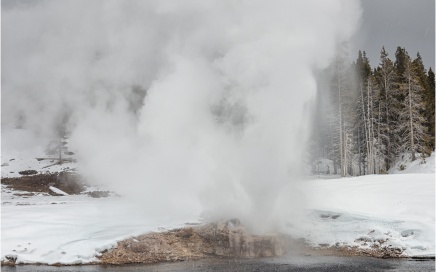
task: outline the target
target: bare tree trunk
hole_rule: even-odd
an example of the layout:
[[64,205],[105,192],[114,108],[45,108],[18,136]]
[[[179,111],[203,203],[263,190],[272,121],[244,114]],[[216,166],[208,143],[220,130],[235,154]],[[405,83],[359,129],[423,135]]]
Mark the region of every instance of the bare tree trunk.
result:
[[372,165],[371,163],[372,169],[372,174],[375,174],[376,167],[375,162],[376,164],[375,152],[374,139],[375,141],[374,124],[374,114],[373,95],[373,88],[371,83],[370,80],[368,85],[370,86],[369,90],[370,106],[369,105],[370,113],[370,128],[371,146],[371,151]]
[[381,116],[380,103],[379,101],[378,114],[378,118],[377,133],[378,131],[377,138],[377,150],[378,154],[377,159],[377,174],[380,174],[380,154],[381,156],[380,147],[380,130]]
[[[365,108],[363,92],[363,86],[362,82],[360,86],[361,91],[362,109],[363,116],[364,122],[365,135],[366,143],[367,151],[366,149],[367,155],[367,165],[368,167],[369,156],[368,158],[369,146],[369,142],[368,131],[366,117]],[[365,163],[364,165],[364,176],[365,174]]]
[[361,153],[360,138],[360,130],[359,126],[357,127],[358,131],[358,144],[359,160],[359,176],[362,175],[361,167],[362,159]]
[[385,89],[385,104],[386,130],[387,141],[386,148],[386,170],[388,170],[390,166],[390,143],[391,139],[390,134],[389,115],[388,110],[388,95],[389,87],[388,85],[386,75],[384,79]]
[[367,117],[368,125],[368,169],[368,173],[374,174],[373,173],[373,168],[372,145],[372,136],[371,134],[372,130],[371,123],[372,123],[371,119],[370,100],[370,82],[368,79],[367,88],[367,109],[368,119]]
[[[334,140],[333,136],[330,137],[331,141],[331,145],[333,149],[333,169],[334,167],[333,172],[334,170],[333,174],[337,175],[337,161],[335,156],[334,155]],[[330,123],[330,131],[333,132],[334,130],[334,126],[333,128],[332,123]]]
[[348,147],[347,143],[348,137],[347,133],[344,130],[344,159],[343,172],[345,177],[347,174],[347,153]]
[[342,118],[342,114],[341,95],[341,86],[339,70],[339,65],[337,65],[337,73],[338,93],[338,97],[339,117],[339,127],[340,141],[339,145],[340,157],[341,177],[344,177],[344,173],[343,169],[344,167],[343,148],[343,141]]
[[412,97],[411,90],[411,84],[410,79],[411,81],[411,76],[409,72],[408,81],[408,85],[409,103],[409,109],[410,133],[411,149],[412,157],[412,161],[416,160],[415,155],[414,136],[413,127],[412,108],[412,100],[411,95]]

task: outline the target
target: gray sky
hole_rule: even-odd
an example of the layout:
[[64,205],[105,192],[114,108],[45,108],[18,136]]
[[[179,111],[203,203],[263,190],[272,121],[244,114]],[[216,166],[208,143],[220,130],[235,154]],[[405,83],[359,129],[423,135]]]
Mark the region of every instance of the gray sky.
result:
[[[434,71],[435,65],[435,0],[361,0],[363,11],[362,25],[356,36],[351,49],[351,60],[357,59],[357,52],[359,49],[365,51],[371,62],[371,66],[376,66],[379,62],[381,47],[384,45],[390,56],[394,60],[397,46],[405,47],[409,54],[412,58],[416,57],[416,53],[420,52],[427,70],[431,66]],[[16,5],[24,5],[34,4],[39,1],[35,0],[30,2],[21,0],[7,1],[2,1],[2,7],[5,8]]]
[[380,52],[383,45],[388,52],[391,59],[395,60],[395,53],[397,46],[405,47],[411,57],[415,59],[417,52],[420,52],[427,70],[431,66],[434,71],[435,64],[435,0],[362,0],[363,15],[361,28],[356,35],[354,45],[351,52],[353,60],[357,58],[357,52],[359,49],[366,51],[371,63],[374,68],[379,62]]

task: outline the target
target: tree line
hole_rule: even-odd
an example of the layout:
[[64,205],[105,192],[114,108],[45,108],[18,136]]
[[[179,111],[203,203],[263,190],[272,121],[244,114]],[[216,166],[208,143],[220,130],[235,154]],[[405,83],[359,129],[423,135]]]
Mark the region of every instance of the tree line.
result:
[[435,149],[435,76],[431,66],[427,72],[419,52],[414,59],[409,54],[405,48],[397,47],[394,58],[390,58],[388,53],[383,46],[380,53],[379,65],[372,68],[365,52],[359,51],[356,60],[350,63],[346,53],[338,54],[329,72],[330,86],[329,91],[321,94],[317,104],[317,111],[311,147],[312,158],[324,157],[333,161],[333,169],[328,169],[331,174],[350,175],[383,174],[392,168],[400,156],[409,156],[412,161],[419,158],[423,160]]

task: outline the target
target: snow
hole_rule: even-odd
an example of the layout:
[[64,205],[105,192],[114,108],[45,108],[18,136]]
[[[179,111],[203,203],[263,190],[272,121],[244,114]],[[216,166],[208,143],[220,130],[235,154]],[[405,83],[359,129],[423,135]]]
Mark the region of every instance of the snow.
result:
[[[396,174],[403,173],[401,174],[412,173],[435,173],[435,153],[433,152],[430,157],[422,159],[420,154],[416,154],[417,159],[411,163],[411,155],[406,153],[401,155],[399,160],[395,164],[388,172],[392,174]],[[404,170],[401,170],[401,166],[403,166]]]
[[[12,177],[20,177],[19,172],[25,170],[36,170],[39,174],[52,173],[71,170],[77,168],[77,164],[69,162],[63,163],[62,165],[56,164],[58,156],[50,155],[46,154],[45,150],[50,140],[49,138],[37,134],[25,129],[15,129],[14,127],[6,125],[1,125],[1,136],[2,140],[1,145],[1,178]],[[72,157],[64,154],[64,158],[70,158]],[[44,158],[44,160],[37,160],[37,158]]]
[[[315,245],[324,244],[333,245],[337,243],[366,247],[355,240],[389,240],[386,244],[404,248],[406,254],[411,256],[434,255],[434,222],[435,218],[434,201],[434,174],[425,173],[419,174],[378,175],[353,178],[305,181],[299,185],[306,193],[307,214],[302,223],[289,230],[291,234],[304,237]],[[92,198],[85,195],[53,196],[41,194],[24,198],[13,194],[21,192],[8,190],[2,184],[2,242],[2,260],[7,256],[16,256],[18,263],[59,263],[66,264],[96,262],[98,253],[115,245],[117,241],[148,232],[180,227],[189,222],[200,222],[194,213],[191,218],[162,218],[153,220],[141,211],[140,207],[120,197]]]
[[[420,159],[413,162],[399,161],[407,167],[402,171],[395,170],[392,174],[342,178],[330,176],[326,179],[319,179],[303,180],[298,183],[299,189],[304,193],[306,210],[299,223],[287,227],[286,231],[295,236],[304,237],[314,245],[325,244],[333,245],[338,244],[356,246],[364,248],[373,245],[401,247],[408,256],[435,255],[435,155],[432,154],[423,165]],[[9,190],[2,184],[1,201],[1,259],[5,261],[7,256],[16,258],[17,263],[75,264],[96,261],[100,251],[111,248],[118,241],[141,234],[184,226],[186,223],[199,222],[199,215],[194,213],[188,217],[180,218],[163,215],[159,218],[148,216],[142,208],[126,199],[113,194],[106,198],[91,198],[85,193],[81,195],[68,195],[57,188],[50,188],[63,196],[52,196],[43,192],[32,196],[14,195],[22,192]],[[6,129],[2,126],[2,165],[2,177],[20,176],[17,171],[33,169],[42,172],[47,169],[51,172],[62,171],[65,167],[74,168],[74,164],[44,168],[50,161],[36,161],[36,157],[44,156],[44,147],[36,147],[30,144],[39,136],[26,134],[26,130]],[[101,187],[88,188],[87,192],[101,189]]]
[[333,173],[334,169],[334,165],[332,160],[326,158],[320,157],[312,163],[312,173],[319,174],[329,175],[329,174]]
[[2,239],[1,243],[2,249],[2,260],[5,260],[5,256],[16,256],[18,263],[44,263],[51,264],[58,263],[67,264],[88,263],[97,260],[98,252],[111,248],[118,241],[137,235],[153,231],[160,231],[162,226],[169,228],[181,227],[187,222],[197,221],[184,221],[180,218],[176,218],[172,221],[165,218],[158,220],[151,220],[142,212],[140,208],[124,199],[118,197],[102,198],[95,199],[85,195],[65,196],[51,196],[42,194],[26,198],[17,197],[12,194],[18,192],[7,190],[2,185]]
[[[397,246],[404,249],[407,255],[412,256],[435,255],[435,177],[434,173],[397,174],[387,175],[373,175],[351,178],[320,180],[312,180],[301,184],[302,189],[306,194],[306,206],[309,212],[305,220],[296,231],[316,245],[322,243],[332,245],[339,243],[351,245],[365,246],[355,242],[360,237],[369,237],[374,241],[382,238],[388,241],[385,245]],[[340,215],[335,220],[331,215]]]
[[49,189],[50,190],[55,193],[58,194],[66,196],[69,195],[69,194],[53,186],[50,186]]

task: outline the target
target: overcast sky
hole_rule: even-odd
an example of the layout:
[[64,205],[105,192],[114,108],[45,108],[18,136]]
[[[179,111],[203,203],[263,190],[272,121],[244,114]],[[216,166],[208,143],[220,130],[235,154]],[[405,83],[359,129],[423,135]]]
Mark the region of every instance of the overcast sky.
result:
[[427,70],[430,65],[434,71],[435,64],[435,0],[362,0],[363,15],[361,28],[355,38],[355,42],[351,54],[355,54],[352,59],[357,59],[357,50],[360,49],[366,51],[373,67],[379,63],[380,52],[383,45],[390,55],[391,59],[395,60],[395,53],[397,46],[405,47],[411,57],[415,59],[417,52],[420,52]]
[[[405,47],[411,57],[415,58],[417,52],[420,52],[427,70],[430,65],[434,71],[435,63],[435,0],[361,0],[363,11],[362,23],[360,29],[356,35],[351,47],[350,58],[355,61],[359,49],[365,51],[370,60],[372,66],[376,66],[379,62],[381,47],[384,45],[390,56],[394,60],[397,46]],[[4,0],[1,7],[6,8],[17,4],[24,5],[39,3],[41,1],[35,0],[31,1],[15,0]]]

